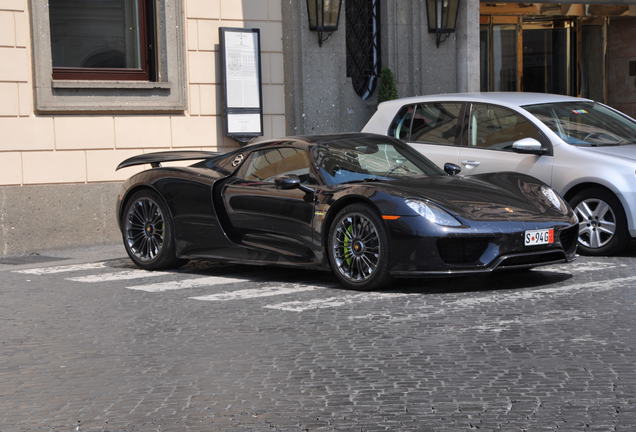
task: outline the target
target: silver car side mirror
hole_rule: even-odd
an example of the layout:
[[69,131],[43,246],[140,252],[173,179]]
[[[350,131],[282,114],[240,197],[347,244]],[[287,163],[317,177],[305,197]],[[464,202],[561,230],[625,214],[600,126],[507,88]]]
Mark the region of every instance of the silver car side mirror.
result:
[[519,153],[540,154],[546,153],[542,145],[539,141],[533,138],[524,138],[514,142],[512,145],[513,150]]

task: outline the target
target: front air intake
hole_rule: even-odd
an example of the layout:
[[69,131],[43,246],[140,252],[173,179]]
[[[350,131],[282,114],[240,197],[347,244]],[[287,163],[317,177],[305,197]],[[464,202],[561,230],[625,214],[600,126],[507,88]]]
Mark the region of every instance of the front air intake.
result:
[[438,251],[443,261],[449,264],[468,264],[476,262],[484,252],[487,247],[490,240],[489,238],[443,238],[437,240]]

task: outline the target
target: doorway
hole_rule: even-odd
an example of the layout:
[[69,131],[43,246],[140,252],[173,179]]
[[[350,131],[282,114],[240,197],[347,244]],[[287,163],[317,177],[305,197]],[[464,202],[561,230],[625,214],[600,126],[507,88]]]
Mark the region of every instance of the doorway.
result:
[[483,17],[480,30],[481,58],[481,91],[521,91],[575,95],[577,91],[577,59],[576,20],[535,17],[492,17]]
[[522,67],[521,82],[523,91],[571,95],[575,95],[576,72],[576,57],[574,20],[549,20],[523,21],[521,26],[522,50]]
[[481,1],[480,6],[480,75],[482,91],[530,91],[554,93],[588,98],[608,104],[632,116],[636,116],[636,43],[636,4],[576,3],[493,3]]

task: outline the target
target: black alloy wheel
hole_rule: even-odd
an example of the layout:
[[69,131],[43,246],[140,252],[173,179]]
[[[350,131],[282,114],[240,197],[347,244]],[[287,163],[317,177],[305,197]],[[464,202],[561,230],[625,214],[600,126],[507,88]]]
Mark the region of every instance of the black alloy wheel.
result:
[[348,288],[363,290],[371,290],[383,287],[391,280],[388,269],[389,242],[383,222],[372,208],[363,204],[353,204],[342,209],[336,216],[330,226],[328,237],[328,255],[332,271],[342,284]]
[[170,214],[160,197],[153,191],[144,189],[135,193],[128,199],[122,217],[122,230],[124,245],[129,257],[140,267],[150,270],[177,267],[181,262],[176,258],[173,234],[173,226]]
[[595,256],[614,255],[623,251],[629,243],[629,237],[624,209],[618,199],[611,193],[601,188],[591,188],[580,191],[570,199],[570,204],[573,208],[579,220],[578,250],[581,254]]

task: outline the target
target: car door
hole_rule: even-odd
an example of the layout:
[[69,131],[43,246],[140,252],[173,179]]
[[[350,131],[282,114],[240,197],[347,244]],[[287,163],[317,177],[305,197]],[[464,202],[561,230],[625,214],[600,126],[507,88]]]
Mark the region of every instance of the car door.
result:
[[[548,184],[552,184],[553,159],[551,142],[535,125],[519,113],[508,108],[490,104],[472,103],[467,113],[467,127],[463,128],[466,132],[463,138],[464,145],[460,151],[460,165],[462,169],[462,174],[468,175],[493,172],[512,171],[527,174],[540,179]],[[533,138],[542,143],[545,153],[541,155],[518,153],[511,147],[514,142],[524,138]]]
[[239,242],[247,246],[259,248],[276,253],[310,260],[312,256],[312,221],[314,213],[314,194],[300,189],[279,189],[273,181],[278,176],[293,174],[299,176],[303,184],[313,187],[317,183],[310,167],[310,160],[306,150],[292,147],[276,147],[253,152],[243,164],[234,177],[227,182],[222,191],[222,197],[232,229]]
[[461,139],[461,116],[464,104],[457,102],[427,102],[407,106],[402,108],[389,132],[393,132],[393,136],[405,140],[415,149],[443,169],[445,163],[451,163],[458,164]]

